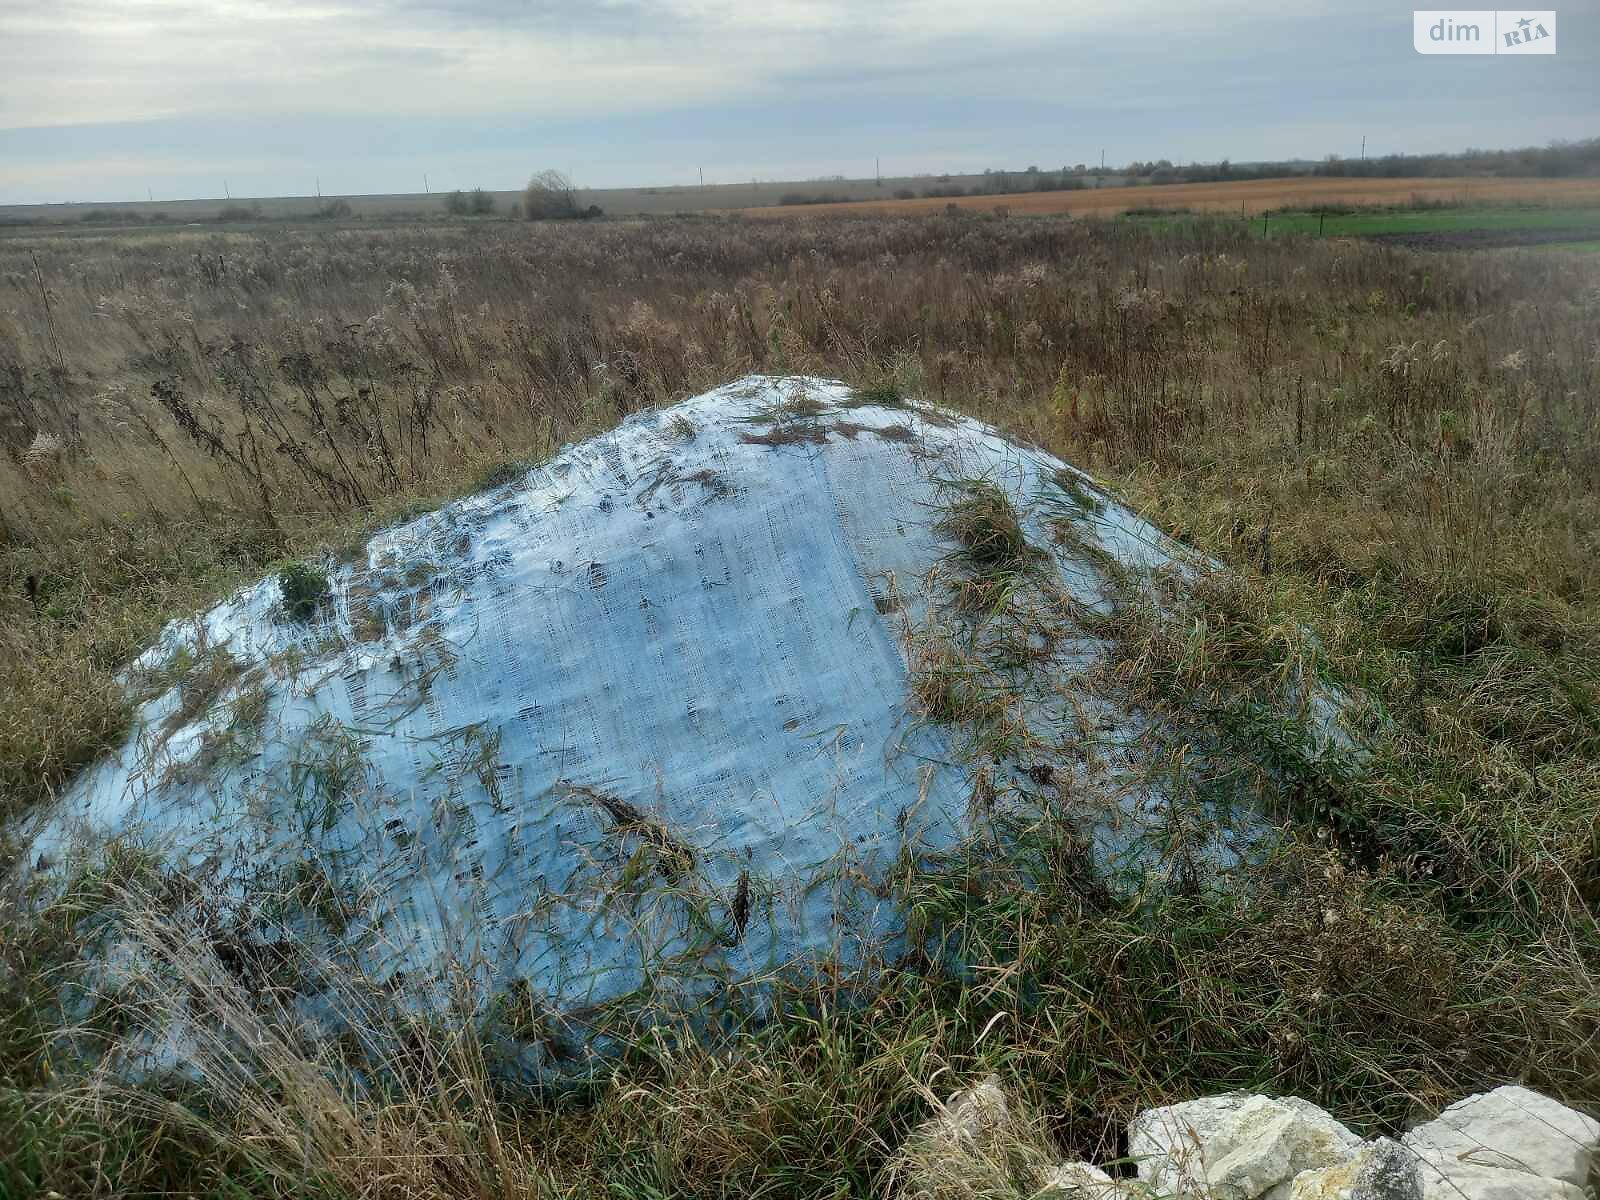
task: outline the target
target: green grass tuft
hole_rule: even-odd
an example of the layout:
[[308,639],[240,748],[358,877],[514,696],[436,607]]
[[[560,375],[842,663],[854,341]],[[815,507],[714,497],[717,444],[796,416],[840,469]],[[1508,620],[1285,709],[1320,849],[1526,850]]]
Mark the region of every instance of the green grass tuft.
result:
[[313,620],[321,607],[331,596],[330,580],[326,572],[302,562],[292,562],[282,569],[278,577],[282,593],[282,608],[289,619],[303,623]]

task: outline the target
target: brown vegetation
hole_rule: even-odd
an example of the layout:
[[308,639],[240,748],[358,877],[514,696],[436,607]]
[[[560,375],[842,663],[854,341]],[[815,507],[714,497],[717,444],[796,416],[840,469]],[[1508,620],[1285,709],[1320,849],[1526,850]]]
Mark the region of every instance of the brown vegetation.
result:
[[[1107,669],[1146,704],[1191,720],[1236,772],[1199,778],[1184,744],[1160,761],[1178,798],[1225,785],[1273,804],[1290,840],[1225,894],[1150,881],[1124,902],[1094,880],[1064,818],[895,872],[915,953],[856,990],[824,969],[781,992],[767,1021],[708,1049],[650,1034],[625,1049],[617,1073],[565,1098],[497,1082],[468,1023],[403,1025],[384,1073],[364,1088],[333,1083],[340,1046],[303,1040],[295,1018],[158,923],[140,934],[193,1004],[253,1053],[221,1087],[128,1091],[76,1073],[59,1051],[54,973],[78,957],[111,899],[187,895],[182,869],[121,849],[58,897],[7,888],[0,907],[0,1192],[286,1196],[841,1196],[877,1188],[930,1088],[995,1071],[1042,1110],[1072,1152],[1115,1156],[1119,1126],[1137,1106],[1231,1087],[1302,1093],[1375,1130],[1479,1087],[1517,1077],[1580,1105],[1597,1102],[1600,696],[1600,280],[1594,262],[1552,254],[1418,255],[1390,247],[1251,238],[1235,223],[1198,221],[1168,231],[1128,224],[982,217],[955,220],[731,221],[16,239],[0,242],[0,813],[26,813],[122,734],[127,706],[116,676],[161,624],[294,557],[352,545],[377,522],[507,475],[556,444],[751,371],[818,373],[963,409],[1092,470],[1158,523],[1232,569],[1156,607],[1127,597],[1104,622],[1122,649]],[[1305,678],[1327,679],[1357,698],[1373,748],[1360,773],[1305,753],[1304,717],[1273,702]],[[975,583],[1030,576],[1007,514],[971,488],[954,496],[947,527]],[[962,645],[934,645],[918,699],[941,720],[979,712],[987,738],[1011,736],[1004,698],[966,696]],[[239,686],[220,657],[190,684],[196,698]],[[652,838],[646,814],[610,809],[620,833]],[[86,1022],[144,1019],[105,995]],[[805,426],[805,412],[776,412],[752,434]],[[1090,512],[1099,500],[1067,480],[1065,502]],[[974,804],[987,810],[995,782],[980,772]],[[514,1027],[544,1037],[532,1009]]]
[[1124,186],[1062,191],[849,202],[744,209],[746,217],[777,217],[834,213],[929,214],[946,210],[950,206],[987,212],[1003,205],[1013,215],[1036,214],[1110,215],[1137,208],[1153,207],[1252,215],[1288,207],[1348,205],[1391,205],[1422,201],[1483,204],[1530,203],[1574,205],[1600,203],[1600,181],[1589,179],[1514,179],[1475,177],[1428,179],[1406,178],[1370,179],[1320,176],[1235,182]]

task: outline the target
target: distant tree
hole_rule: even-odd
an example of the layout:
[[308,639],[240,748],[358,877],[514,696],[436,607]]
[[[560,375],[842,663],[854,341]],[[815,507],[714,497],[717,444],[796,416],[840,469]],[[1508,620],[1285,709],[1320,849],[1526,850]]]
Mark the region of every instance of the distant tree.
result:
[[458,189],[448,194],[445,199],[445,210],[452,215],[466,215],[471,211],[470,202],[466,194]]
[[574,185],[568,177],[556,170],[545,170],[534,175],[525,188],[523,202],[523,216],[529,220],[552,219],[573,219],[585,215],[578,203]]
[[468,209],[474,215],[487,215],[493,213],[496,206],[493,196],[481,188],[475,187],[468,197]]
[[78,218],[81,222],[93,224],[139,224],[152,219],[136,210],[95,208],[84,213]]
[[786,206],[843,203],[849,201],[850,197],[844,194],[825,192],[788,192],[781,195],[778,201],[779,205]]

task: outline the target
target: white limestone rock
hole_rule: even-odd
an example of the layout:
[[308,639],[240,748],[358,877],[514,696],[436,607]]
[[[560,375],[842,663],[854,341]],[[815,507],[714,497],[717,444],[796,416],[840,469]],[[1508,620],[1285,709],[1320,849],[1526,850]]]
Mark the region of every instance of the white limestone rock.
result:
[[1303,1171],[1339,1165],[1353,1157],[1361,1139],[1317,1106],[1296,1098],[1275,1099],[1259,1095],[1235,1094],[1197,1100],[1142,1112],[1130,1125],[1129,1154],[1137,1160],[1139,1178],[1161,1194],[1214,1200],[1288,1200],[1290,1183]]
[[1197,1192],[1203,1189],[1205,1151],[1218,1141],[1218,1131],[1231,1123],[1250,1096],[1244,1092],[1197,1099],[1141,1112],[1130,1122],[1128,1152],[1135,1161],[1139,1179],[1161,1194],[1172,1194],[1184,1190]]
[[1360,1146],[1348,1160],[1340,1164],[1301,1172],[1292,1180],[1288,1200],[1423,1200],[1424,1190],[1421,1168],[1415,1154],[1399,1143],[1387,1138],[1377,1138]]
[[1409,1131],[1403,1138],[1404,1145],[1417,1156],[1422,1169],[1424,1200],[1580,1200],[1600,1143],[1600,1123],[1528,1088],[1509,1085],[1456,1102],[1434,1119]]
[[1479,1165],[1467,1159],[1441,1155],[1430,1150],[1419,1152],[1418,1161],[1422,1185],[1422,1200],[1587,1200],[1589,1192],[1566,1181],[1501,1167]]
[[1128,1190],[1123,1182],[1114,1178],[1101,1169],[1089,1163],[1075,1162],[1056,1165],[1048,1170],[1039,1194],[1041,1200],[1119,1200]]

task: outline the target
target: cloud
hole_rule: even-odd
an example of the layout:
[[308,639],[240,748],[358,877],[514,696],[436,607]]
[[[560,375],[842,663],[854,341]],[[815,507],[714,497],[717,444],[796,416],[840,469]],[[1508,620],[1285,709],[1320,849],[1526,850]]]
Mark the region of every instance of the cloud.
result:
[[[975,53],[1022,55],[1043,42],[1114,32],[1163,8],[1154,0],[1115,4],[1102,0],[1071,6],[1027,0],[996,7],[932,0],[898,0],[869,6],[832,0],[779,0],[758,4],[716,0],[373,0],[359,4],[283,0],[270,4],[165,0],[67,0],[64,4],[0,12],[0,125],[13,127],[192,114],[329,111],[561,113],[667,107],[730,94],[796,69],[870,70],[885,63],[912,64],[932,73],[958,65]],[[1193,22],[1180,7],[1164,23],[1171,33]],[[1254,10],[1243,0],[1230,7],[1247,15]]]
[[1258,0],[1219,0],[1203,7],[1176,0],[1025,0],[989,6],[946,0],[887,0],[870,6],[842,0],[361,0],[55,0],[52,4],[0,7],[0,201],[57,198],[61,189],[139,195],[147,181],[168,195],[218,174],[217,163],[261,190],[306,190],[315,174],[350,173],[342,190],[411,190],[422,168],[469,185],[514,186],[531,167],[552,161],[599,183],[685,181],[700,165],[736,173],[801,174],[863,169],[879,154],[912,170],[1091,161],[1105,145],[1113,158],[1249,158],[1355,150],[1363,131],[1392,148],[1421,150],[1594,133],[1597,121],[1595,32],[1569,21],[1555,59],[1421,58],[1411,49],[1409,15],[1385,0],[1283,6]]
[[393,0],[380,6],[385,19],[461,28],[530,29],[567,34],[633,35],[664,26],[669,28],[684,25],[684,16],[670,5],[645,3],[641,0],[602,0],[583,4],[568,0]]

